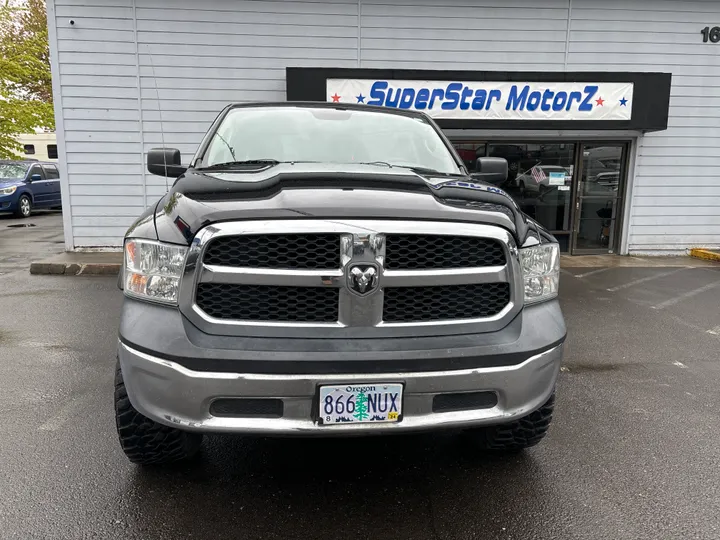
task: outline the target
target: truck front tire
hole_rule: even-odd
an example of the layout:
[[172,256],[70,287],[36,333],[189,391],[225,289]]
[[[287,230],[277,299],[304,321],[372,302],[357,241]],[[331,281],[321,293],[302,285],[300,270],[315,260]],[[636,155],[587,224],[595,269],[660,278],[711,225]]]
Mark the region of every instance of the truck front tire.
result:
[[202,439],[202,434],[188,432],[160,424],[144,416],[133,407],[128,397],[119,363],[116,367],[114,396],[117,431],[123,452],[131,462],[143,465],[150,465],[170,463],[191,458],[198,452]]
[[468,430],[467,434],[480,449],[500,453],[513,453],[536,445],[545,437],[552,419],[555,401],[555,394],[553,393],[545,404],[532,413],[513,422]]

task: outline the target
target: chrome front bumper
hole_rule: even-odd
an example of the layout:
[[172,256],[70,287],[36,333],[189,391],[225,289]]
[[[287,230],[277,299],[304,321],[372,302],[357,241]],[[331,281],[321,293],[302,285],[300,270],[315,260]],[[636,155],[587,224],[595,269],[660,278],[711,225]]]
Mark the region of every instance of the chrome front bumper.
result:
[[[446,428],[459,428],[508,422],[526,415],[541,406],[552,393],[560,367],[563,344],[533,356],[518,365],[448,371],[333,375],[277,374],[258,374],[193,371],[173,362],[142,353],[118,342],[118,354],[126,387],[132,405],[141,413],[157,422],[187,430],[207,432],[227,432],[270,435],[316,435],[323,436],[352,433],[400,432]],[[403,420],[394,424],[344,424],[323,426],[314,421],[314,405],[318,386],[323,384],[386,383],[404,382]],[[281,398],[285,406],[282,418],[232,417],[217,417],[210,414],[211,403],[218,398]],[[438,394],[487,391],[496,393],[498,400],[495,407],[447,412],[432,412],[433,397]]]

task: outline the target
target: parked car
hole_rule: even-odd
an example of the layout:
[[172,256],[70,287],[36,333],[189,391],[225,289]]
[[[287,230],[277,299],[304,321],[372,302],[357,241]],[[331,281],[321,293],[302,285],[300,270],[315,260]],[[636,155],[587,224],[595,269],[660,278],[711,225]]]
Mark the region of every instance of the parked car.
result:
[[22,218],[29,218],[34,208],[52,208],[61,206],[60,185],[59,173],[55,163],[32,161],[28,160],[18,161],[0,160],[0,212],[4,213],[11,212]]
[[563,173],[563,175],[569,175],[570,173],[567,168],[555,165],[535,165],[516,177],[515,182],[515,186],[519,191],[521,197],[542,195],[551,188],[550,179],[551,173]]
[[427,115],[414,111],[329,103],[229,105],[215,120],[189,165],[182,165],[179,149],[150,149],[146,168],[154,174],[176,178],[170,191],[133,223],[124,240],[124,265],[118,281],[125,294],[120,320],[114,394],[117,432],[122,450],[131,461],[142,464],[166,463],[195,455],[204,433],[317,436],[322,437],[458,429],[483,450],[514,452],[535,445],[546,435],[553,413],[555,385],[561,364],[566,328],[558,301],[559,251],[555,237],[522,213],[511,197],[495,185],[507,177],[507,161],[501,158],[479,157],[477,173],[470,174],[444,134]]

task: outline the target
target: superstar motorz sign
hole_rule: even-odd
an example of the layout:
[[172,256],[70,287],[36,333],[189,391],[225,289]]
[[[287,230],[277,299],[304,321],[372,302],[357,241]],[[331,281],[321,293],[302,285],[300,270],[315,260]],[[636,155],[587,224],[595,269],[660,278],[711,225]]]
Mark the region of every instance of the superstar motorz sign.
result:
[[632,111],[633,83],[551,82],[482,82],[361,79],[327,79],[327,101],[338,103],[362,103],[371,105],[423,111],[435,119],[548,120],[630,120]]

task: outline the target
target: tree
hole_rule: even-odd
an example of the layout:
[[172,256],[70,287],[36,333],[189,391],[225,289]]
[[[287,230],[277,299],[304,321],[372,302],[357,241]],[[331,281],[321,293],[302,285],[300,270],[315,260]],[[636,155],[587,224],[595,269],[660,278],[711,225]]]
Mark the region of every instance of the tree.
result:
[[356,395],[354,417],[361,421],[366,419],[369,417],[367,405],[367,397],[365,393],[361,392]]
[[15,139],[17,135],[34,132],[36,128],[54,129],[54,122],[46,8],[44,0],[0,0],[0,43],[0,158],[16,157],[21,149]]

